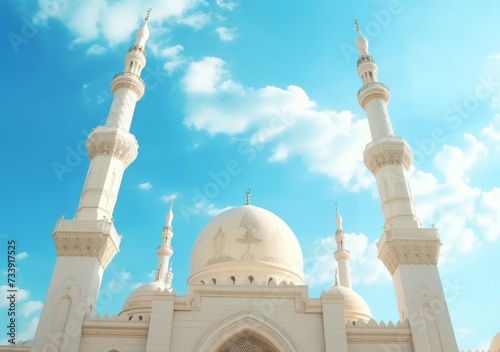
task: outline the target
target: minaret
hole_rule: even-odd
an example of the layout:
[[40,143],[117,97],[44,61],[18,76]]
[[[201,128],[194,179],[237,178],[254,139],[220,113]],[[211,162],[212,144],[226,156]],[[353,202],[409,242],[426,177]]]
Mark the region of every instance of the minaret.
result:
[[156,280],[161,281],[165,283],[170,280],[170,286],[173,275],[171,269],[171,265],[169,269],[169,261],[173,253],[173,249],[171,245],[171,241],[173,237],[173,230],[172,223],[174,215],[172,210],[173,204],[173,199],[170,203],[170,207],[166,217],[166,224],[163,229],[162,236],[162,241],[161,245],[157,249],[158,260],[158,264],[156,274]]
[[336,204],[336,216],[335,220],[336,224],[335,240],[337,245],[337,249],[334,254],[334,256],[337,262],[340,285],[350,289],[352,289],[350,275],[349,258],[350,260],[350,251],[345,248],[345,237],[344,232],[342,226],[342,218],[338,211],[338,207]]
[[112,219],[112,215],[124,171],[137,155],[138,145],[134,136],[129,132],[136,103],[143,95],[145,90],[145,84],[139,75],[146,64],[146,57],[145,44],[149,36],[148,24],[149,16],[149,10],[143,25],[137,32],[135,44],[130,48],[124,60],[125,64],[124,71],[114,76],[111,85],[111,90],[114,96],[105,126],[100,126],[93,130],[89,136],[86,145],[90,160],[90,165],[75,218],[81,220],[93,220]]
[[106,124],[95,128],[89,136],[86,143],[90,164],[75,218],[66,220],[61,218],[56,225],[53,236],[58,256],[33,344],[32,351],[76,352],[80,350],[80,344],[83,320],[86,315],[93,315],[104,270],[118,251],[121,238],[114,227],[113,210],[115,206],[124,170],[136,158],[138,146],[136,139],[129,131],[136,102],[144,95],[145,83],[139,76],[146,63],[145,44],[149,36],[148,23],[150,9],[144,23],[137,33],[135,43],[126,55],[124,71],[113,78],[111,85],[111,90],[114,96]]
[[170,263],[169,269],[166,275],[166,285],[168,289],[172,289],[172,283],[174,275],[172,269],[172,263]]
[[411,327],[414,352],[454,352],[458,350],[437,266],[441,242],[436,228],[422,228],[417,216],[408,177],[413,155],[409,146],[403,138],[394,136],[387,107],[390,97],[388,88],[377,80],[378,69],[368,50],[368,40],[361,34],[357,21],[355,21],[358,34],[356,45],[360,56],[357,63],[357,70],[363,84],[358,93],[359,104],[366,110],[372,139],[367,145],[364,152],[364,163],[376,178],[385,222],[383,234],[377,244],[379,257],[392,275],[401,320],[408,319]]

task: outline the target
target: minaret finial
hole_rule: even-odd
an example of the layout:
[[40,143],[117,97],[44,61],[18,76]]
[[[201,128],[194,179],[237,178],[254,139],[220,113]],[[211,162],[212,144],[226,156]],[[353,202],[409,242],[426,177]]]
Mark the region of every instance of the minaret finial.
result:
[[360,33],[360,29],[358,20],[356,20],[358,19],[354,20],[354,22],[356,26],[356,30],[359,34]]
[[173,200],[174,202],[173,196],[170,201],[169,211],[167,212],[166,221],[166,226],[171,228],[172,226],[172,221],[174,217],[173,210]]
[[145,22],[148,22],[149,20],[150,14],[152,10],[152,8],[148,8],[147,10],[147,14],[145,18]]
[[335,202],[336,214],[335,221],[337,226],[337,230],[342,230],[342,218],[339,213],[338,204],[339,203]]
[[250,205],[250,199],[251,189],[247,188],[245,191],[246,195],[246,205]]

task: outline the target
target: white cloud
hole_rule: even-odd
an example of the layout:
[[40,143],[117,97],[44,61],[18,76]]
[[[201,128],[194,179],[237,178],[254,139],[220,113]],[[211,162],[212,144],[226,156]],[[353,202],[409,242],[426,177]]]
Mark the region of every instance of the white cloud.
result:
[[149,190],[154,187],[153,186],[150,182],[144,182],[146,183],[141,183],[138,185],[139,189],[144,190]]
[[30,315],[34,312],[42,309],[43,305],[44,304],[40,301],[29,301],[25,303],[21,306],[20,313],[26,317]]
[[500,238],[500,188],[494,188],[487,192],[483,192],[479,201],[478,207],[476,211],[475,217],[479,227],[487,240],[491,241],[495,241]]
[[236,31],[236,29],[232,28],[232,29],[225,27],[217,27],[216,30],[216,32],[221,40],[225,42],[229,42],[235,40],[237,36]]
[[[114,45],[129,40],[132,32],[144,21],[146,5],[139,0],[131,0],[119,3],[112,0],[38,0],[39,10],[34,17],[34,23],[38,26],[43,26],[52,18],[65,24],[76,37],[75,42],[87,42],[102,37],[110,44]],[[149,22],[151,27],[164,25],[165,21],[174,24],[183,23],[200,29],[208,22],[209,16],[200,12],[191,13],[198,7],[206,3],[202,0],[179,0],[173,1],[151,0],[147,5],[154,9]]]
[[234,10],[234,8],[238,5],[234,2],[227,1],[221,0],[216,0],[216,4],[222,9],[230,11]]
[[493,54],[487,55],[487,59],[496,60],[500,60],[500,53],[497,53]]
[[486,190],[470,185],[470,171],[474,169],[476,163],[488,157],[489,151],[484,144],[475,137],[469,134],[463,134],[463,141],[460,146],[445,145],[435,156],[434,164],[443,176],[443,180],[439,181],[435,176],[428,172],[416,170],[410,175],[413,192],[416,201],[419,217],[425,226],[430,226],[433,222],[439,230],[442,243],[440,261],[443,262],[456,260],[460,254],[470,252],[475,248],[482,245],[482,240],[493,241],[500,237],[500,204],[497,200],[500,195],[500,189],[496,188]]
[[147,274],[147,277],[152,280],[155,280],[156,278],[156,271],[158,270],[153,270]]
[[97,44],[93,44],[92,46],[88,48],[86,53],[89,55],[99,55],[103,54],[107,52],[107,48],[99,45]]
[[130,280],[132,278],[132,274],[130,272],[122,271],[124,270],[120,271],[120,275],[122,279],[126,280]]
[[496,114],[493,119],[487,126],[482,129],[482,134],[489,139],[494,142],[496,142],[500,141],[500,114]]
[[180,54],[184,49],[183,45],[177,44],[178,45],[163,48],[159,52],[159,57],[167,58],[168,60],[164,65],[165,70],[170,74],[174,71],[179,68],[185,63],[188,62],[186,58]]
[[132,285],[132,290],[134,290],[140,287],[141,286],[145,285],[144,284],[143,282],[138,282]]
[[187,93],[215,93],[218,88],[216,87],[228,73],[224,68],[225,63],[222,59],[213,57],[205,57],[203,60],[191,63],[185,75],[182,80],[182,82],[184,89]]
[[180,19],[179,20],[178,22],[192,27],[197,30],[201,29],[202,28],[207,25],[210,21],[210,17],[209,15],[202,12],[197,12],[197,13],[186,16]]
[[24,341],[28,341],[33,339],[35,335],[36,331],[39,321],[39,317],[35,317],[30,320],[30,321],[20,332],[17,336],[19,340]]
[[369,187],[374,183],[373,178],[368,172],[362,161],[363,150],[370,137],[366,119],[358,120],[348,111],[337,112],[329,110],[319,110],[301,87],[291,85],[285,89],[269,86],[257,89],[245,87],[233,80],[222,59],[214,57],[206,57],[199,61],[191,63],[182,80],[183,89],[187,95],[186,115],[184,122],[187,126],[206,131],[212,135],[221,133],[246,139],[252,147],[268,145],[271,153],[269,161],[284,161],[295,156],[303,160],[311,171],[322,173],[340,181],[342,185],[354,190]]
[[[374,242],[370,243],[369,239],[363,234],[353,234],[345,234],[346,238],[346,248],[351,251],[351,256],[349,262],[351,274],[351,282],[353,285],[362,284],[371,284],[377,282],[390,280],[390,276],[383,264],[377,257],[377,249]],[[305,277],[307,284],[313,287],[326,287],[334,284],[334,272],[337,265],[334,255],[336,248],[335,238],[331,236],[318,239],[314,242],[312,253],[304,257]]]
[[217,208],[216,205],[205,200],[202,200],[196,204],[195,205],[195,209],[198,213],[199,214],[206,214],[210,216],[215,216],[229,209],[233,208],[233,206],[227,206],[223,208]]
[[16,256],[16,260],[20,260],[24,259],[29,256],[27,252],[20,252],[22,253],[18,253]]
[[171,57],[178,56],[180,52],[181,52],[185,49],[184,48],[182,45],[178,44],[177,45],[164,48],[160,50],[160,57],[166,57],[170,58]]
[[168,203],[170,203],[170,201],[174,200],[178,197],[179,193],[177,192],[174,193],[169,195],[165,195],[161,197],[160,198],[161,201]]
[[[13,294],[15,294],[16,302],[19,302],[28,298],[29,294],[29,291],[16,287],[12,288],[7,285],[4,285],[0,286],[0,307],[8,307],[11,301],[7,298]],[[8,292],[12,290],[16,290],[16,292]]]
[[447,180],[452,181],[458,181],[463,180],[465,176],[464,173],[475,163],[487,155],[487,149],[485,145],[477,140],[477,138],[469,134],[464,134],[464,140],[465,144],[463,148],[455,147],[457,146],[444,145],[442,151],[436,154],[434,161],[434,163],[439,170],[444,174]]

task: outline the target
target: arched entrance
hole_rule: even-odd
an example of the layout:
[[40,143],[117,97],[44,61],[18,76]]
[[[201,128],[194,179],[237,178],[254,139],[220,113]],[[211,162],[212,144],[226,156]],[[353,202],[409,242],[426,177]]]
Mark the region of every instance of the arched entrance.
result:
[[260,337],[253,334],[246,333],[229,340],[222,346],[216,352],[279,352],[277,349],[271,346],[265,341]]
[[275,321],[267,316],[251,310],[247,309],[225,318],[212,327],[198,343],[193,352],[297,352],[301,352],[300,348],[291,335],[285,330]]

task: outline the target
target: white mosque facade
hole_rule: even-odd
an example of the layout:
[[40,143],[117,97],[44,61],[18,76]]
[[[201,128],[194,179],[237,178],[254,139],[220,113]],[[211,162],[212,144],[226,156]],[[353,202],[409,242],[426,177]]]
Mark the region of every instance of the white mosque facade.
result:
[[[171,203],[158,252],[158,264],[155,281],[141,286],[131,293],[118,316],[101,317],[94,311],[104,271],[119,249],[121,239],[114,226],[113,211],[124,171],[137,155],[137,141],[129,131],[136,102],[143,96],[145,85],[139,74],[146,64],[145,44],[149,36],[147,15],[144,25],[137,32],[136,41],[126,56],[124,71],[114,77],[111,86],[114,97],[106,125],[95,128],[85,144],[91,161],[75,218],[58,220],[53,235],[58,256],[35,337],[31,342],[0,347],[0,351],[49,352],[349,352],[355,351],[454,352],[458,350],[437,266],[441,242],[436,228],[423,228],[417,217],[407,173],[412,161],[412,152],[405,140],[394,135],[387,107],[390,98],[389,89],[378,81],[376,64],[368,51],[368,41],[358,32],[356,45],[360,55],[357,69],[363,85],[358,93],[359,103],[367,112],[372,140],[365,148],[364,161],[377,180],[385,223],[378,245],[379,256],[392,276],[400,318],[397,323],[376,323],[364,299],[351,288],[349,266],[350,255],[342,227],[342,219],[337,211],[335,240],[338,247],[334,254],[338,268],[334,285],[325,289],[319,298],[311,298],[304,278],[302,252],[296,237],[288,225],[275,214],[251,204],[248,193],[247,204],[227,210],[213,218],[201,231],[192,250],[187,295],[176,295],[168,260],[172,257],[173,211]],[[500,352],[500,334],[492,340],[491,351]]]

